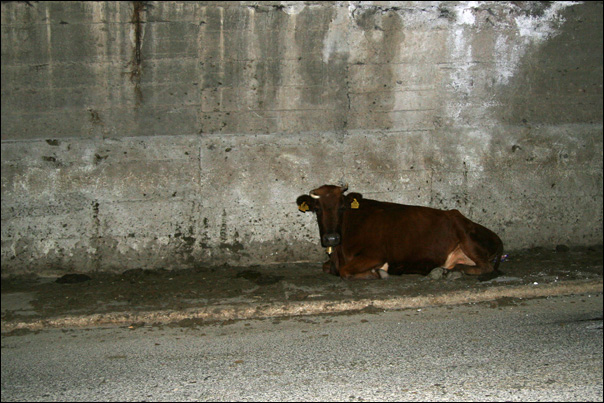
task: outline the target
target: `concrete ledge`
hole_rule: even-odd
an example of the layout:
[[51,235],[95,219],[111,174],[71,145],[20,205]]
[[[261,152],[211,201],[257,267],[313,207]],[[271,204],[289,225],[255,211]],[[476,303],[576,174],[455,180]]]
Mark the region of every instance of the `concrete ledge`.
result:
[[495,286],[491,288],[479,290],[468,290],[438,293],[419,296],[353,300],[347,301],[319,300],[303,302],[276,302],[251,304],[247,303],[241,304],[228,303],[199,308],[192,308],[180,311],[170,309],[145,312],[115,312],[99,314],[67,316],[33,320],[2,320],[1,330],[3,334],[24,329],[35,331],[52,328],[94,327],[99,326],[125,326],[160,325],[185,321],[196,321],[207,322],[229,320],[256,319],[273,317],[333,314],[363,310],[369,308],[384,310],[395,310],[485,302],[505,298],[516,298],[521,299],[549,297],[576,294],[603,293],[603,280],[595,280],[571,281],[513,286]]

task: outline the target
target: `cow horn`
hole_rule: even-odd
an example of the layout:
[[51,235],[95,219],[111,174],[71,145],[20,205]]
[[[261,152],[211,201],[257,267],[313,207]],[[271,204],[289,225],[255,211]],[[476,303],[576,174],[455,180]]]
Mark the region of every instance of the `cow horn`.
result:
[[348,183],[344,184],[341,188],[342,193],[346,192],[348,188],[348,184],[346,184]]
[[314,199],[319,199],[320,196],[315,194],[314,195],[314,191],[312,191],[308,194]]

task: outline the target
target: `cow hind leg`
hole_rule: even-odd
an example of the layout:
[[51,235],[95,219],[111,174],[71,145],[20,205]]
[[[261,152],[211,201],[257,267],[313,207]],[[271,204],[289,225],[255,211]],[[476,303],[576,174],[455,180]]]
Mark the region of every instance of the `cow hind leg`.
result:
[[473,275],[481,275],[493,271],[493,269],[489,262],[482,259],[480,254],[472,250],[471,252],[464,249],[460,243],[447,257],[446,261],[442,267],[447,270],[451,270],[456,269],[461,271],[466,274]]
[[454,268],[459,265],[463,265],[469,267],[476,266],[476,262],[465,253],[460,244],[459,243],[453,251],[449,253],[445,262],[442,266],[445,269],[450,270]]
[[459,247],[464,254],[469,259],[471,263],[467,262],[459,262],[459,269],[466,274],[471,275],[478,275],[480,281],[486,281],[495,278],[502,273],[497,269],[499,261],[495,261],[495,265],[491,262],[495,259],[498,259],[502,251],[502,247],[498,247],[496,251],[492,252],[478,244],[469,240]]
[[466,274],[473,275],[479,275],[493,271],[493,268],[486,258],[486,261],[483,256],[484,254],[472,247],[462,247],[462,244],[458,244],[454,250],[449,253],[445,262],[442,267],[447,270],[458,269]]

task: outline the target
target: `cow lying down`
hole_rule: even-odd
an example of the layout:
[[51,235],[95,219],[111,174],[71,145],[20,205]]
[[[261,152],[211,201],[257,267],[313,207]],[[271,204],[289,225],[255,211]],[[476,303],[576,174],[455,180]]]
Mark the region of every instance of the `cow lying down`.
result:
[[365,199],[358,193],[345,194],[347,187],[325,185],[297,198],[298,209],[304,212],[310,211],[316,214],[319,227],[321,243],[327,250],[330,259],[323,264],[323,271],[349,279],[377,279],[386,277],[390,274],[427,274],[433,269],[439,267],[449,270],[460,270],[467,274],[482,275],[486,278],[494,278],[497,274],[503,247],[501,239],[492,231],[466,218],[457,210],[446,211],[426,207],[405,205]]

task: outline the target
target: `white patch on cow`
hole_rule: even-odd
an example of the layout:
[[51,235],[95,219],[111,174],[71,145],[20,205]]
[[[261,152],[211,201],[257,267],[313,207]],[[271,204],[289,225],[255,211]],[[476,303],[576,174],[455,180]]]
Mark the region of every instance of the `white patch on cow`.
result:
[[389,276],[388,272],[389,266],[389,265],[386,261],[381,267],[377,269],[373,269],[372,271],[377,273],[380,277],[382,279],[387,279]]
[[449,254],[445,263],[442,267],[445,269],[450,270],[454,268],[457,264],[461,264],[471,266],[476,266],[476,263],[465,254],[462,249],[460,245],[459,245]]

